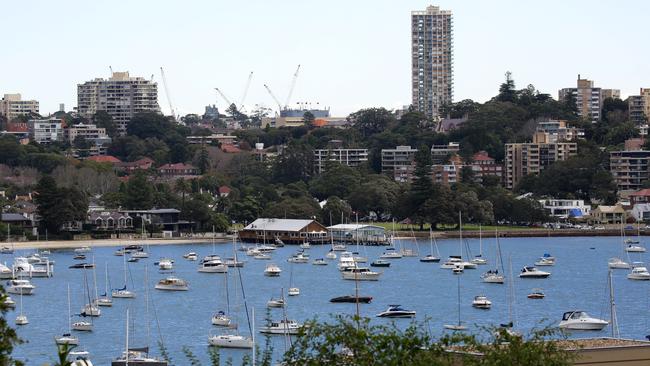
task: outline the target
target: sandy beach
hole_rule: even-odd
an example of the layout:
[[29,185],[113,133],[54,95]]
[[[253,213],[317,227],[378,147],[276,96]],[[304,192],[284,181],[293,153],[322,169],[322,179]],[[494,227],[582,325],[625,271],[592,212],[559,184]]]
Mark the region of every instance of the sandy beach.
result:
[[[35,241],[15,242],[3,243],[1,247],[12,247],[16,250],[31,249],[69,249],[78,248],[83,246],[94,247],[118,247],[135,244],[160,245],[186,244],[197,243],[209,243],[214,239],[202,237],[200,238],[183,238],[161,239],[149,239],[145,240],[139,239],[106,239],[84,240],[52,241]],[[231,242],[231,238],[227,237],[214,238],[215,243],[227,243]]]

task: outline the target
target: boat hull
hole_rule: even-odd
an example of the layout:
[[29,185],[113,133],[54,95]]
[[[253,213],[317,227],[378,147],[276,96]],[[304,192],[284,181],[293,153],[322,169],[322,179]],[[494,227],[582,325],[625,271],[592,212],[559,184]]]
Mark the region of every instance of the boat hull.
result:
[[209,345],[224,348],[252,349],[254,345],[252,339],[247,337],[232,335],[222,335],[218,336],[213,336],[209,338]]
[[563,322],[560,322],[559,327],[563,329],[576,330],[601,330],[609,324],[606,322],[571,322],[567,323]]
[[372,301],[372,297],[366,296],[361,296],[357,297],[353,296],[340,296],[342,297],[337,297],[330,299],[330,302],[335,303],[369,303]]
[[189,290],[188,286],[173,286],[163,285],[157,284],[156,286],[155,284],[155,289],[165,291],[187,291]]

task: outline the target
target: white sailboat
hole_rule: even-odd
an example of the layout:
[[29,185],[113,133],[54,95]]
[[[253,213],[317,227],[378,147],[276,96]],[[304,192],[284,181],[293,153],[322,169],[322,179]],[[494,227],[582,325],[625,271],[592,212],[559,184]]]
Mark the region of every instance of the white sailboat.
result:
[[20,312],[18,316],[16,317],[15,322],[16,325],[26,325],[30,322],[29,321],[26,315],[24,315],[23,310],[23,296],[21,292],[20,297]]
[[108,267],[106,262],[105,267],[105,289],[104,293],[100,296],[97,297],[96,301],[96,305],[98,306],[111,307],[112,305],[112,300],[108,295],[109,284],[108,279]]
[[466,326],[462,324],[461,319],[461,313],[460,296],[461,292],[460,285],[460,280],[461,276],[457,276],[457,313],[458,317],[457,322],[456,324],[445,324],[444,327],[446,329],[456,331],[463,331],[468,330]]
[[293,264],[291,264],[290,267],[290,276],[289,283],[288,296],[297,296],[300,294],[300,290],[299,288],[294,286],[293,281]]
[[[433,236],[431,228],[429,228],[430,250],[430,254],[429,254],[422,258],[420,258],[420,262],[424,262],[426,263],[431,262],[435,263],[440,262],[441,259],[438,247],[434,237]],[[435,246],[435,255],[434,252],[434,244]]]
[[[481,275],[482,281],[486,283],[490,283],[503,284],[505,281],[503,263],[501,255],[500,244],[498,236],[498,228],[495,231],[496,252],[495,261],[495,265],[494,269],[491,269]],[[501,268],[502,272],[499,274],[499,264],[501,264]]]
[[228,274],[224,278],[224,289],[226,301],[226,311],[220,310],[213,315],[211,319],[211,323],[216,326],[220,326],[225,327],[230,326],[232,321],[230,317],[230,303],[228,281]]
[[68,332],[61,335],[62,336],[55,337],[55,343],[58,345],[65,345],[63,344],[72,345],[79,345],[79,338],[71,334],[72,327],[71,320],[72,316],[71,313],[70,290],[68,283],[68,298],[67,296],[68,302]]
[[136,297],[135,291],[131,291],[127,289],[127,284],[128,280],[127,273],[127,263],[125,255],[123,259],[124,277],[124,284],[123,288],[119,289],[114,289],[111,294],[113,298],[129,298],[131,299]]
[[92,300],[87,278],[86,271],[83,271],[84,281],[84,296],[88,295],[87,296],[88,301],[81,310],[81,316],[97,317],[101,315],[101,311],[97,305],[96,307],[96,301]]
[[483,258],[482,245],[482,227],[480,223],[479,225],[479,254],[475,256],[475,258],[471,260],[471,263],[479,265],[483,265],[487,264],[487,259]]
[[627,258],[627,262],[619,257],[613,257],[608,260],[608,268],[613,269],[629,269],[633,267],[630,264],[629,251],[624,250],[625,244],[623,224],[621,222],[620,231],[620,235],[621,245],[622,251]]

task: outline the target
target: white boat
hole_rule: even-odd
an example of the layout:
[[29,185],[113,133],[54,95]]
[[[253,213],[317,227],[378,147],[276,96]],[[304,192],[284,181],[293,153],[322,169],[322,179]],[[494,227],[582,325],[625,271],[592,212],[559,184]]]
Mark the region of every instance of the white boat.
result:
[[559,324],[559,327],[563,329],[578,330],[601,330],[610,323],[608,321],[596,318],[589,316],[585,311],[574,310],[576,311],[569,311],[564,313],[562,319]]
[[482,281],[486,283],[492,283],[503,284],[505,280],[505,276],[499,273],[498,270],[488,270],[487,272],[481,275]]
[[125,252],[126,251],[123,248],[116,250],[114,253],[115,256],[124,256]]
[[466,326],[462,324],[461,319],[461,313],[460,296],[461,292],[460,285],[460,280],[462,276],[457,276],[457,323],[455,324],[445,324],[442,326],[446,329],[456,331],[462,331],[467,330]]
[[260,254],[261,252],[260,250],[254,247],[253,247],[246,249],[246,255],[249,256],[255,256]]
[[5,307],[9,309],[14,309],[16,306],[16,302],[8,295],[6,295],[4,302]]
[[300,248],[305,249],[310,249],[311,247],[310,243],[307,241],[305,242],[304,242],[300,244]]
[[183,255],[183,258],[190,261],[194,261],[198,260],[198,256],[197,253],[193,252],[190,252]]
[[464,271],[464,266],[462,264],[458,264],[452,269],[452,273],[455,274],[462,274]]
[[91,251],[91,248],[88,246],[84,246],[74,249],[74,252],[77,253],[83,253]]
[[124,286],[121,288],[112,290],[111,295],[112,298],[127,298],[131,299],[136,297],[135,291],[131,291],[127,289],[127,279],[128,281],[127,272],[127,263],[126,258],[127,257],[123,256],[124,279]]
[[403,257],[402,253],[395,250],[395,248],[391,247],[385,250],[380,256],[380,258],[385,259],[399,259]]
[[283,298],[277,299],[275,299],[271,298],[271,299],[267,301],[267,307],[272,308],[281,308],[285,306],[285,301]]
[[326,258],[332,260],[336,259],[337,257],[336,253],[332,250],[331,250],[326,254]]
[[353,252],[353,259],[355,262],[356,263],[367,263],[368,259],[365,257],[359,255],[355,255]]
[[224,264],[229,267],[237,267],[241,268],[244,267],[245,261],[240,261],[234,258],[227,258],[224,260]]
[[257,250],[263,253],[265,253],[272,252],[276,250],[276,247],[270,245],[264,244],[257,247]]
[[291,296],[298,296],[300,293],[300,289],[296,287],[290,287],[288,290],[288,295]]
[[74,336],[69,333],[66,333],[60,336],[56,337],[55,338],[55,343],[58,345],[78,345],[79,341],[78,337]]
[[223,348],[230,348],[251,349],[255,346],[252,338],[239,335],[234,335],[226,334],[224,335],[214,335],[209,337],[208,341],[211,346],[215,346]]
[[631,272],[627,275],[627,278],[631,280],[650,280],[650,272],[648,272],[647,268],[643,266],[637,266],[639,267],[634,267]]
[[30,263],[28,259],[24,257],[16,257],[14,261],[13,268],[14,276],[19,277],[51,277],[52,273],[52,265],[48,262],[41,265],[37,265]]
[[255,259],[258,260],[268,260],[272,259],[271,255],[264,253],[260,252],[252,257]]
[[213,315],[211,319],[211,323],[216,326],[220,326],[225,327],[230,326],[232,321],[231,320],[229,316],[226,315],[224,311],[219,311]]
[[482,295],[477,295],[479,296],[475,296],[473,302],[472,301],[472,306],[479,309],[490,309],[492,304],[491,302],[486,296]]
[[302,326],[303,325],[294,320],[283,320],[277,321],[271,321],[268,325],[260,327],[260,332],[267,334],[281,334],[296,335],[299,331]]
[[328,265],[327,261],[324,260],[326,259],[320,258],[313,260],[312,263],[313,265],[317,265],[322,266]]
[[332,246],[332,250],[335,251],[346,251],[347,249],[346,245],[344,244],[335,244]]
[[72,330],[79,331],[92,331],[94,325],[90,322],[82,320],[78,320],[80,321],[73,322],[71,326]]
[[101,310],[96,306],[92,304],[86,304],[81,310],[81,315],[84,316],[95,317],[99,317],[101,314]]
[[274,241],[274,245],[277,247],[284,247],[285,245],[285,244],[280,238],[276,236]]
[[351,252],[341,252],[339,259],[339,262],[337,266],[340,271],[344,271],[351,268],[355,268],[356,264],[353,257]]
[[143,250],[139,250],[141,251],[136,251],[131,253],[131,258],[136,258],[141,259],[148,258],[149,256],[149,254]]
[[173,268],[173,260],[168,258],[161,258],[158,263],[159,269],[162,270],[172,270]]
[[15,322],[16,325],[25,325],[29,323],[29,321],[27,317],[23,312],[23,297],[24,296],[20,295],[20,312],[18,316],[16,317]]
[[537,266],[554,266],[555,262],[555,261],[542,257],[540,257],[534,264]]
[[14,277],[12,269],[1,263],[0,264],[0,279],[10,279]]
[[35,285],[31,284],[30,280],[22,279],[13,279],[15,280],[10,280],[6,282],[5,287],[6,292],[10,294],[31,295],[35,289]]
[[613,257],[608,260],[608,268],[613,269],[630,269],[632,266],[628,263],[617,257]]
[[458,256],[450,256],[447,260],[440,265],[441,270],[442,269],[453,269],[460,265],[462,266],[462,259]]
[[397,318],[412,318],[416,316],[416,311],[403,309],[400,305],[389,305],[388,309],[384,311],[377,314],[376,317]]
[[111,362],[111,366],[167,366],[169,362],[153,357],[151,357],[147,354],[148,348],[147,346],[145,353],[140,349],[129,349],[128,352],[123,352],[121,356],[112,361]]
[[266,266],[266,267],[264,271],[264,275],[270,277],[279,277],[282,271],[278,265],[271,263]]
[[109,287],[108,282],[108,269],[107,264],[106,262],[105,271],[105,289],[104,293],[96,298],[95,303],[96,306],[111,307],[112,305],[112,300],[108,295],[108,291]]
[[305,255],[303,254],[305,253],[298,253],[291,256],[291,257],[287,259],[288,262],[293,263],[308,263],[309,261],[309,257]]
[[639,244],[629,244],[625,247],[625,251],[628,252],[646,252],[646,248]]
[[524,266],[521,271],[519,275],[520,278],[545,278],[551,275],[549,274],[551,273],[543,271],[539,270],[535,267],[531,266]]
[[174,276],[170,276],[160,280],[155,286],[155,289],[169,291],[185,291],[189,290],[189,286],[188,282],[184,280]]
[[370,281],[378,281],[382,273],[373,271],[366,267],[355,267],[341,272],[343,279],[348,280],[356,280],[363,281],[361,280]]
[[219,259],[213,259],[206,261],[202,261],[198,269],[198,272],[205,273],[228,273],[228,267]]

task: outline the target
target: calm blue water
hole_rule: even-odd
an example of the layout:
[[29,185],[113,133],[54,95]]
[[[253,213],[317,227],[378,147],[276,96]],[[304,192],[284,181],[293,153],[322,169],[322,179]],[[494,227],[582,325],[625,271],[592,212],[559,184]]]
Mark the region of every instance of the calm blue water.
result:
[[[151,246],[150,258],[137,263],[128,263],[129,271],[138,296],[135,300],[115,299],[113,308],[102,308],[102,316],[96,319],[93,333],[78,333],[82,348],[91,352],[93,362],[97,365],[106,365],[124,349],[125,313],[129,306],[135,329],[130,334],[131,346],[144,346],[147,342],[144,278],[144,267],[148,267],[151,305],[149,311],[151,347],[157,352],[156,342],[160,333],[176,365],[187,363],[180,348],[187,346],[207,364],[207,336],[217,328],[210,324],[212,312],[225,306],[223,274],[205,274],[196,272],[198,263],[184,260],[182,254],[194,250],[201,256],[213,253],[212,244]],[[510,255],[515,274],[514,283],[516,298],[514,306],[518,328],[524,332],[543,320],[557,322],[564,311],[579,308],[594,316],[609,319],[607,279],[607,258],[623,255],[619,238],[522,238],[500,239],[505,265]],[[442,334],[444,325],[457,320],[457,277],[448,270],[439,269],[439,263],[420,263],[417,258],[404,258],[392,261],[378,282],[360,281],[360,294],[374,296],[372,304],[361,305],[362,316],[372,317],[390,304],[399,304],[417,311],[417,319],[431,318],[430,325],[433,334]],[[37,287],[35,295],[23,297],[24,311],[31,323],[18,329],[18,335],[29,342],[15,349],[14,355],[35,366],[53,360],[56,352],[53,337],[67,331],[67,284],[71,286],[73,314],[83,306],[83,270],[66,268],[74,263],[72,251],[52,251],[51,258],[57,262],[54,278],[32,280]],[[294,285],[301,289],[300,296],[288,298],[287,317],[301,321],[318,315],[322,319],[333,313],[354,313],[355,304],[331,304],[328,300],[332,297],[354,293],[354,282],[342,280],[334,260],[329,265],[293,264]],[[508,322],[507,285],[486,284],[480,281],[480,275],[495,262],[494,240],[484,240],[484,256],[490,260],[490,265],[467,271],[461,276],[461,314],[463,321],[472,327]],[[268,261],[252,259],[239,252],[240,257],[247,260],[242,275],[249,307],[256,310],[256,327],[263,324],[266,300],[289,287],[290,264],[285,260],[298,249],[294,245],[275,250],[272,262],[279,264],[284,271],[279,278],[264,277],[263,271]],[[650,330],[647,312],[649,307],[648,282],[626,280],[627,270],[616,270],[614,274],[614,285],[621,335],[628,338],[643,338]],[[116,248],[96,248],[93,252],[97,266],[97,283],[101,293],[104,287],[104,264],[108,263],[110,280],[113,287],[121,287],[123,280],[123,258],[112,255]],[[152,263],[163,256],[175,259],[175,275],[188,280],[191,288],[188,292],[163,292],[152,289],[155,282],[164,277]],[[558,258],[555,267],[542,267],[553,274],[547,279],[520,279],[516,276],[522,265],[530,265],[546,251]],[[491,310],[478,310],[471,307],[473,296],[486,294],[494,302]],[[458,253],[458,240],[438,241],[442,258]],[[367,247],[359,251],[371,261],[380,255],[385,247]],[[548,296],[542,300],[530,300],[525,297],[535,287],[542,287]],[[217,244],[216,253],[229,258],[233,253],[231,244]],[[312,259],[324,256],[329,248],[313,246],[309,251]],[[274,344],[278,357],[285,349],[283,337],[275,336]],[[221,354],[239,359],[245,351],[224,350]],[[607,328],[601,332],[580,333],[576,336],[606,336],[611,331]],[[236,284],[236,272],[232,267],[228,279],[231,290]],[[248,333],[243,309],[239,321],[243,333]],[[468,241],[475,255],[478,251],[478,239]],[[429,252],[428,242],[422,241],[420,251],[423,255]],[[280,320],[282,311],[274,308],[271,316]],[[11,312],[6,315],[12,325],[17,313]],[[231,295],[231,306],[243,302]],[[12,258],[4,254],[2,261],[12,262]],[[158,333],[153,307],[161,328]],[[405,241],[404,245],[413,246],[413,241]],[[633,260],[646,259],[635,254]],[[92,285],[92,271],[87,271],[90,280]],[[402,324],[408,324],[408,320],[397,320]],[[376,322],[390,321],[374,318]],[[12,295],[18,304],[18,295]]]

